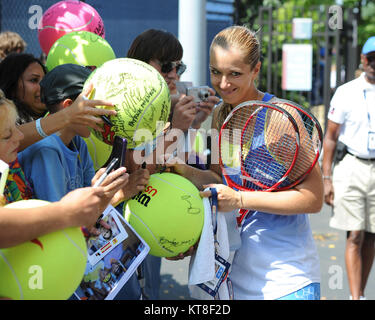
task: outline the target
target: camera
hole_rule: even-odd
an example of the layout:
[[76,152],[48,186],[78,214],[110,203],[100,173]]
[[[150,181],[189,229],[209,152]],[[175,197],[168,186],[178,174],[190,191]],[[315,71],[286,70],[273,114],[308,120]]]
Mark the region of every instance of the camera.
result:
[[198,86],[196,87],[188,87],[186,90],[186,95],[195,97],[194,98],[194,101],[197,103],[204,101],[207,101],[210,94],[209,87],[207,86]]

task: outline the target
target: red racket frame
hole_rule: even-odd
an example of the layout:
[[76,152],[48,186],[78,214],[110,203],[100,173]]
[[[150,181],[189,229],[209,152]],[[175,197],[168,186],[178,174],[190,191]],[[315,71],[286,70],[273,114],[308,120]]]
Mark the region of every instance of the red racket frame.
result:
[[[274,100],[271,102],[276,104],[278,103],[285,104],[296,109],[299,112],[303,114],[309,118],[314,124],[317,130],[319,137],[320,144],[317,151],[314,159],[312,163],[310,168],[300,177],[295,181],[289,185],[279,188],[277,188],[278,191],[285,190],[289,189],[295,186],[304,180],[304,179],[312,170],[316,164],[320,156],[323,140],[323,132],[318,120],[316,118],[313,114],[301,106],[296,103],[292,101],[283,99],[278,99],[278,98]],[[278,106],[281,107],[282,109],[282,106]]]
[[[250,116],[247,120],[242,130],[241,139],[241,146],[243,139],[243,132],[246,127],[251,120],[261,109],[265,108],[269,108],[281,113],[286,116],[291,123],[296,133],[296,149],[291,165],[277,183],[270,187],[267,186],[257,181],[251,181],[256,185],[264,190],[256,190],[259,191],[273,191],[286,179],[293,168],[297,158],[299,149],[299,131],[298,126],[291,114],[282,108],[266,102],[260,101],[247,101],[235,107],[227,117],[224,122],[221,128],[219,136],[219,163],[222,170],[222,173],[228,185],[242,191],[254,191],[254,189],[247,188],[238,184],[230,179],[226,173],[225,175],[226,170],[221,157],[221,145],[223,130],[225,130],[230,120],[235,113],[240,112],[240,110],[247,106],[259,106]],[[243,162],[241,156],[241,172],[248,177],[251,178],[246,172],[243,168]]]

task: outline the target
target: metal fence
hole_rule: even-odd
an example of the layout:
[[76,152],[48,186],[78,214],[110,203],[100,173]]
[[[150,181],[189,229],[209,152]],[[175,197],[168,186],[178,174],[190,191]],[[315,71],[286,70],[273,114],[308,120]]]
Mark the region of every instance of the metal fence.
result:
[[[333,17],[331,7],[322,5],[308,8],[295,6],[290,10],[280,7],[276,8],[270,7],[261,7],[259,11],[258,24],[258,36],[262,46],[262,67],[259,79],[259,87],[264,90],[283,98],[293,100],[307,107],[324,105],[324,124],[326,119],[330,100],[336,88],[343,83],[353,79],[358,66],[357,31],[357,24],[358,18],[355,8],[338,8],[342,14],[336,24],[332,23],[338,17]],[[310,91],[293,91],[283,90],[281,85],[282,69],[282,44],[310,43],[313,47],[313,61],[312,86]],[[292,18],[312,18],[312,37],[308,40],[298,40],[293,38]]]
[[38,0],[34,1],[26,0],[0,0],[0,25],[1,31],[13,31],[20,34],[27,44],[26,52],[33,54],[38,57],[40,56],[42,52],[38,40],[38,33],[37,28],[39,19],[44,11],[48,9],[52,5],[58,1],[51,0]]

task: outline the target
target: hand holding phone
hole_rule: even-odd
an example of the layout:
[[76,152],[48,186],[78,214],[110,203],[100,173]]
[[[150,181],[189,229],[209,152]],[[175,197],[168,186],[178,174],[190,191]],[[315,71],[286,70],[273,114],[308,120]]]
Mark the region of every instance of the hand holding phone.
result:
[[[94,187],[100,186],[100,185],[111,171],[125,166],[125,161],[127,146],[127,139],[116,135],[114,138],[114,142],[112,151],[107,161],[102,167],[106,167],[106,170],[102,176],[98,179],[94,185]],[[103,213],[98,219],[95,226],[98,228],[100,227],[100,221],[103,216]]]

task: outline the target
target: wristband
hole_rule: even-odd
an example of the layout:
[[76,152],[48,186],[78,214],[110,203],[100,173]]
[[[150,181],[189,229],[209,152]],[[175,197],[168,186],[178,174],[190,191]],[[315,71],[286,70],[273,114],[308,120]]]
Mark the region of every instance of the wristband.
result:
[[244,208],[243,207],[242,193],[240,190],[238,191],[240,195],[240,209]]
[[323,176],[323,178],[322,176],[323,180],[331,180],[332,178],[332,176]]
[[41,118],[40,118],[36,120],[36,129],[39,135],[44,138],[47,137],[49,136],[43,131],[43,130],[41,126],[41,122],[40,124]]

